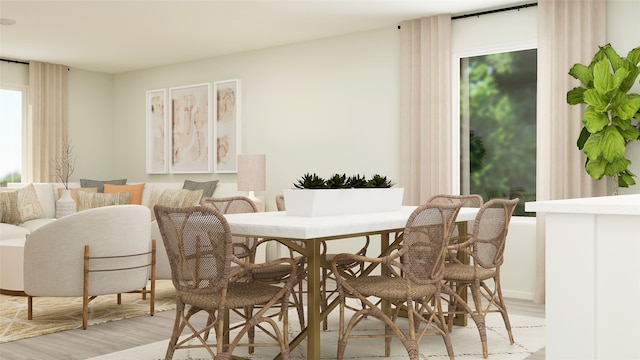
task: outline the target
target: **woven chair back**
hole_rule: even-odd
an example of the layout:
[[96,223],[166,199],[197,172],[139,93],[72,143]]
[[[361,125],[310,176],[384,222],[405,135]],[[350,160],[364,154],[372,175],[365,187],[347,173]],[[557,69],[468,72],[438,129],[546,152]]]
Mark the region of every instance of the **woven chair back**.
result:
[[278,211],[286,211],[284,195],[278,194],[280,195],[276,195],[276,206]]
[[519,199],[512,200],[500,199],[494,199],[487,202],[482,205],[476,217],[472,234],[473,244],[473,251],[472,255],[476,264],[484,268],[493,268],[502,265],[504,251],[510,220]]
[[443,194],[439,194],[433,196],[427,200],[427,203],[446,204],[461,204],[462,207],[472,207],[479,208],[483,203],[483,198],[479,195],[475,194],[467,195],[455,195]]
[[183,208],[175,208],[157,205],[153,208],[170,263],[173,283],[177,290],[194,294],[207,294],[219,299],[226,290],[230,276],[230,267],[232,259],[232,241],[230,228],[224,216],[216,209],[199,206]]
[[[254,202],[247,197],[241,196],[233,196],[229,197],[220,198],[210,197],[205,197],[201,199],[201,206],[210,207],[214,208],[223,214],[253,213],[258,211],[258,209]],[[234,255],[239,258],[245,258],[253,254],[257,242],[257,238],[232,236],[233,242],[235,245],[233,251]]]
[[455,220],[460,209],[461,204],[424,204],[416,209],[408,219],[403,235],[401,254],[404,274],[413,282],[417,284],[430,284],[442,280],[446,248],[453,229]]

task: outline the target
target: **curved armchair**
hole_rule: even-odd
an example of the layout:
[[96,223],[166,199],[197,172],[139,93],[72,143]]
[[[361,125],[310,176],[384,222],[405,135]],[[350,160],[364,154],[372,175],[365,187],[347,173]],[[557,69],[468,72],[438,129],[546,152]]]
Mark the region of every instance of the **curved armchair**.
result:
[[149,209],[140,205],[118,205],[91,209],[63,217],[32,232],[26,239],[24,257],[24,288],[28,298],[28,318],[32,319],[33,297],[83,297],[83,329],[88,325],[88,303],[99,295],[118,294],[118,303],[120,303],[119,293],[137,291],[146,288],[149,278],[151,278],[150,315],[154,313],[155,289],[155,246],[150,242]]

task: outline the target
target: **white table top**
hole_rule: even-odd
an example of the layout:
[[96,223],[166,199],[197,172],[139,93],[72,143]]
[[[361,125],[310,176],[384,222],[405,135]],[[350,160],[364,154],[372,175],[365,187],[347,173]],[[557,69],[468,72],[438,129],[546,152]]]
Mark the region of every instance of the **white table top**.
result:
[[[404,228],[410,215],[416,208],[415,206],[403,206],[400,211],[332,216],[308,217],[287,216],[285,212],[271,212],[236,214],[226,214],[225,216],[234,234],[251,236],[293,239],[310,239],[340,237],[352,234],[379,232]],[[458,214],[457,221],[463,221],[473,220],[477,214],[478,208],[462,208]]]

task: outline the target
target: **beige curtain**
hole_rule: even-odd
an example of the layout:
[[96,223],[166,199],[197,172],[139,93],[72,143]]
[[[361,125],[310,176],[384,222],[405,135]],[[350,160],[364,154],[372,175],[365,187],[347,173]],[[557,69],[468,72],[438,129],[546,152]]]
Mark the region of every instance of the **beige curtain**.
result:
[[27,163],[27,182],[55,182],[55,172],[51,164],[61,153],[64,139],[68,139],[68,66],[30,61],[29,66],[29,109],[27,134],[28,138]]
[[[580,83],[567,74],[573,64],[578,63],[588,64],[600,45],[605,45],[605,1],[543,0],[538,2],[538,61],[537,126],[537,200],[549,200],[606,195],[606,181],[593,181],[584,170],[585,157],[575,144],[581,129],[581,114],[584,109],[579,106],[569,106],[566,102],[566,92]],[[545,297],[545,250],[544,215],[537,215],[537,265],[535,302],[542,303]]]
[[426,201],[429,196],[441,193],[448,193],[452,192],[451,145],[452,139],[451,118],[451,15],[440,15],[432,17],[401,22],[400,37],[401,41],[400,64],[400,133],[401,137],[400,154],[400,186],[404,187],[404,205],[418,205]]

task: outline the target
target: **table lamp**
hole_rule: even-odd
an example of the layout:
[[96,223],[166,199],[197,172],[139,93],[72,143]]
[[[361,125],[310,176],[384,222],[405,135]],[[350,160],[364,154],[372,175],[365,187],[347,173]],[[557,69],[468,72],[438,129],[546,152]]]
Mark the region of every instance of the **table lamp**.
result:
[[237,187],[239,191],[248,191],[249,193],[248,197],[255,203],[259,211],[264,211],[264,202],[254,195],[254,191],[266,191],[266,154],[239,154],[237,158],[238,162],[237,167]]

